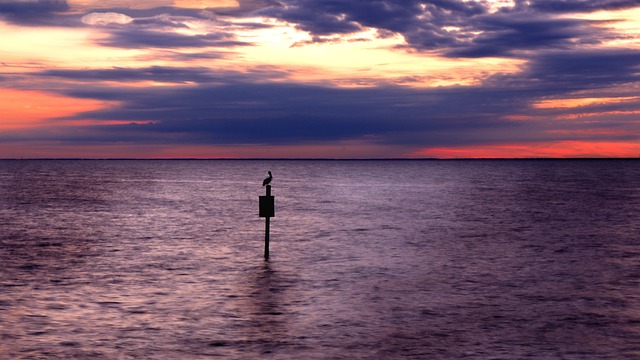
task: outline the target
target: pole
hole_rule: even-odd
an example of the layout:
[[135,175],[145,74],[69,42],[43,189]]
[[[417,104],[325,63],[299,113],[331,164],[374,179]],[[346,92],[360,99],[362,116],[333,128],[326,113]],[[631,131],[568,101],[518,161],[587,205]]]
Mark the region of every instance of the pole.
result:
[[259,216],[265,218],[265,243],[264,256],[265,260],[269,260],[269,247],[270,225],[270,217],[275,216],[275,211],[274,198],[271,194],[271,185],[266,185],[266,196],[259,196]]
[[[265,260],[269,260],[269,246],[270,224],[270,216],[266,216],[265,219],[265,241],[264,256]],[[271,196],[271,185],[267,185],[266,188],[266,196],[269,197]]]
[[265,260],[269,260],[269,242],[270,222],[270,217],[266,217],[265,220],[265,241],[264,256]]

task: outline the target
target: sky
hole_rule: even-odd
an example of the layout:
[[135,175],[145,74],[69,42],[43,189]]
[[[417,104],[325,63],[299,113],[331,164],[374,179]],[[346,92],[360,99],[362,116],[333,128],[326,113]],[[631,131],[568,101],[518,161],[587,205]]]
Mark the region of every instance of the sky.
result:
[[0,158],[415,158],[640,157],[640,0],[430,0],[25,0],[0,0]]

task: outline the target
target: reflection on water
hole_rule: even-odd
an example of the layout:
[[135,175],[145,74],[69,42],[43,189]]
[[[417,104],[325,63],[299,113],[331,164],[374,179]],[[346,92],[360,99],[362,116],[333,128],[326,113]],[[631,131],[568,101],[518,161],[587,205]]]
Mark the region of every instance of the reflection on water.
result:
[[291,300],[287,290],[292,285],[275,270],[269,262],[264,262],[259,268],[253,269],[248,273],[246,298],[239,305],[237,309],[239,314],[244,314],[248,317],[246,325],[243,329],[243,336],[249,341],[254,341],[260,354],[268,354],[285,345],[290,345],[296,336],[290,332],[287,319],[293,316],[289,309]]
[[[164,161],[0,161],[0,359],[69,358],[114,359],[141,358],[318,358],[464,358],[605,359],[640,358],[640,250],[636,234],[640,233],[640,161],[598,161]],[[272,221],[271,262],[262,261],[264,220],[257,217],[257,198],[264,191],[260,184],[266,169],[274,173],[273,189],[279,214]]]

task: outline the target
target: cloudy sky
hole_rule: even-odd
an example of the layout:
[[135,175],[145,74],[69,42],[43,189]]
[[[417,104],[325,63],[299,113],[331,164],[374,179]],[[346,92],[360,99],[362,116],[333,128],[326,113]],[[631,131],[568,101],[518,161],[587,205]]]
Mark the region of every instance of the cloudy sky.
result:
[[640,0],[385,0],[0,0],[0,158],[41,157],[124,157],[147,158],[184,157],[207,158],[266,157],[390,158],[401,157],[640,157]]

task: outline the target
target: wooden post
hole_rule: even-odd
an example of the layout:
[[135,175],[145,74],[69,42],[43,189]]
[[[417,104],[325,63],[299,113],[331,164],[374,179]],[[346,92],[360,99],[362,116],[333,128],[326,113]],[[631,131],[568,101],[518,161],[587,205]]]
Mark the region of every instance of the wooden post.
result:
[[271,185],[266,185],[266,196],[259,196],[259,217],[265,217],[265,241],[264,256],[265,260],[269,260],[269,246],[270,224],[270,217],[276,216],[275,215],[274,197],[271,194]]
[[266,217],[265,220],[265,241],[264,256],[265,260],[269,260],[269,245],[270,221],[270,217]]

